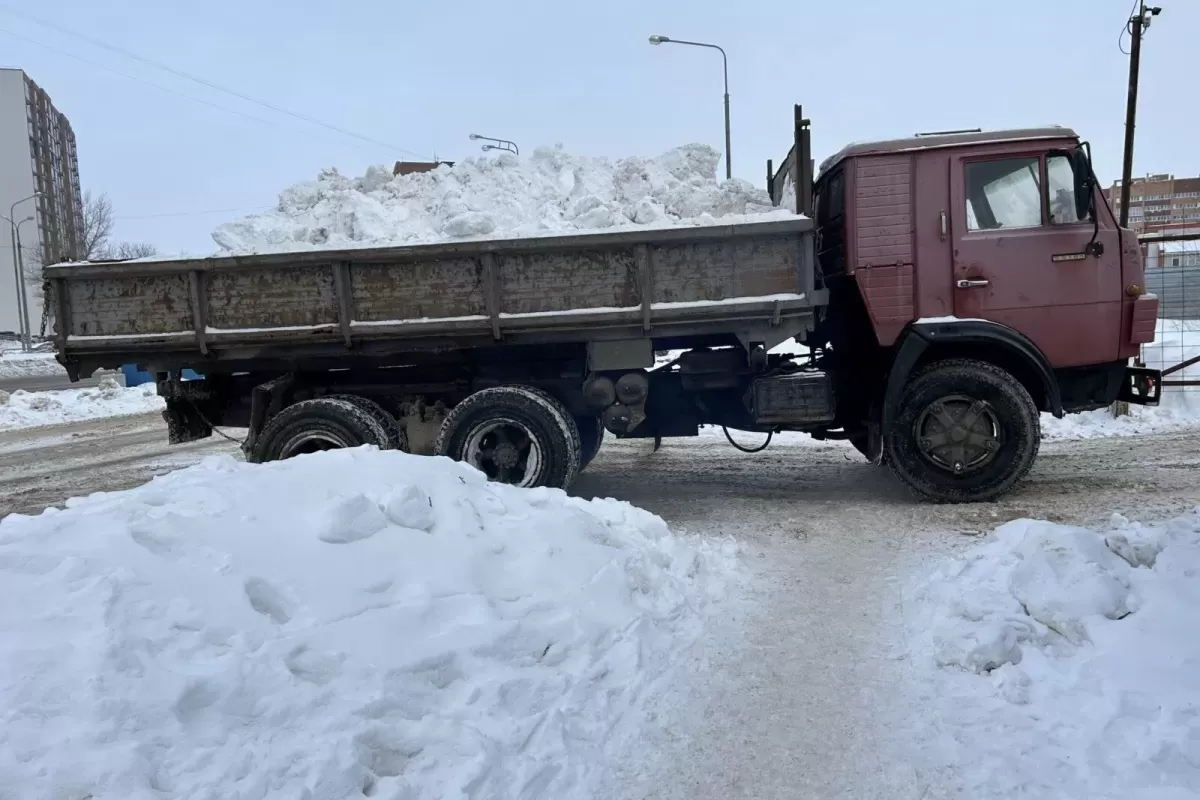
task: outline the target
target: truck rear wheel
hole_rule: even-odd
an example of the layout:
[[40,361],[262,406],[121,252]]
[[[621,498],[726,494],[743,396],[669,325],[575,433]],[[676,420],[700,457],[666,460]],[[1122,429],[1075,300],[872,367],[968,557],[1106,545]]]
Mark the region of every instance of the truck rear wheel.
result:
[[352,403],[371,415],[384,428],[388,438],[388,447],[380,449],[394,449],[409,452],[406,430],[395,417],[375,401],[369,398],[357,395],[342,395],[328,395],[332,399],[337,399]]
[[984,362],[963,359],[937,362],[916,376],[905,389],[887,444],[887,462],[899,478],[924,497],[940,502],[971,502],[992,500],[1010,491],[1029,471],[1040,447],[1040,430],[1037,406],[1021,383],[1004,370]]
[[605,430],[599,417],[576,417],[575,421],[579,432],[581,443],[580,472],[584,471],[599,452],[605,435]]
[[388,431],[378,419],[358,404],[345,398],[323,397],[299,402],[285,408],[268,421],[247,454],[247,460],[256,463],[281,460],[298,455],[371,444],[383,449],[390,449],[392,440]]
[[435,452],[469,464],[485,473],[490,480],[522,487],[546,486],[566,489],[576,477],[580,468],[581,447],[580,434],[573,418],[560,402],[540,390],[522,386],[505,386],[485,389],[475,393],[454,407],[446,417],[435,445]]

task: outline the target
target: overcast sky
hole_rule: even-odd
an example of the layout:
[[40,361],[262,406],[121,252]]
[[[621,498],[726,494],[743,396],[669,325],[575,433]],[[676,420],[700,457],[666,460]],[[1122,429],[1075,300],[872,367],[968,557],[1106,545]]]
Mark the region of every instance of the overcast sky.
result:
[[[646,43],[649,34],[719,43],[729,52],[734,175],[764,186],[766,158],[782,158],[790,144],[792,103],[802,103],[813,122],[814,154],[818,160],[847,142],[949,128],[1069,124],[1092,142],[1101,181],[1119,177],[1128,63],[1117,37],[1130,13],[1129,0],[1056,0],[1011,5],[984,0],[842,0],[836,3],[609,0],[605,3],[453,0],[416,4],[378,0],[214,0],[190,4],[153,0],[0,0],[0,62],[27,70],[68,117],[77,135],[83,187],[110,195],[118,217],[117,238],[152,242],[165,252],[209,253],[211,228],[229,218],[274,204],[278,191],[331,165],[356,176],[370,163],[429,157],[457,159],[480,154],[469,132],[513,139],[524,149],[561,142],[570,152],[589,155],[650,155],[695,140],[723,147],[721,63],[716,51]],[[1135,171],[1200,175],[1200,105],[1195,101],[1200,2],[1163,0],[1164,8],[1144,43]],[[292,111],[391,145],[371,145],[230,96],[22,17],[25,13]]]

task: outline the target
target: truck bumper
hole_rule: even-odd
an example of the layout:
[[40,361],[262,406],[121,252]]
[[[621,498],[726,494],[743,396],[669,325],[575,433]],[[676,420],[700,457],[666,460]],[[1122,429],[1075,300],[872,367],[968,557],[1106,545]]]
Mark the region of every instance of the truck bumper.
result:
[[1142,367],[1126,367],[1118,400],[1132,404],[1151,406],[1158,406],[1161,396],[1162,382],[1161,371]]

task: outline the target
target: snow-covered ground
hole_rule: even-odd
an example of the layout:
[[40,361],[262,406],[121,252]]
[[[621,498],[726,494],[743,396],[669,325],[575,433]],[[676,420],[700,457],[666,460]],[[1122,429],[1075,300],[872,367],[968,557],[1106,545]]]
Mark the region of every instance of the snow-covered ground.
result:
[[912,732],[931,784],[946,788],[930,797],[1011,798],[1151,798],[1169,800],[1200,797],[1200,509],[1195,513],[1154,525],[1135,524],[1116,514],[1102,532],[1024,519],[998,528],[986,542],[941,566],[912,594],[907,615],[913,643],[913,669],[928,716],[914,722]]
[[314,180],[283,190],[276,209],[222,224],[212,234],[220,249],[240,253],[408,244],[475,237],[502,238],[639,227],[668,227],[725,223],[746,219],[792,218],[791,212],[773,207],[766,192],[741,179],[718,182],[716,175],[720,154],[708,145],[692,144],[673,149],[657,157],[612,159],[574,156],[558,148],[539,148],[523,158],[507,153],[491,158],[469,159],[428,172],[393,177],[390,167],[376,165],[356,180],[327,169]]
[[19,348],[11,348],[0,351],[0,379],[37,376],[66,375],[65,369],[55,360],[53,352],[42,350],[24,354]]
[[675,537],[660,518],[619,501],[574,499],[556,490],[522,490],[487,483],[482,473],[450,461],[361,448],[250,466],[223,455],[125,492],[92,495],[34,517],[10,515],[0,528],[0,798],[280,797],[342,798],[585,797],[608,752],[636,728],[640,705],[740,576],[732,540]]
[[156,393],[156,387],[151,384],[130,388],[122,387],[115,378],[105,378],[97,388],[36,392],[17,391],[10,393],[0,390],[0,431],[93,419],[139,414],[162,410],[165,406],[163,401]]

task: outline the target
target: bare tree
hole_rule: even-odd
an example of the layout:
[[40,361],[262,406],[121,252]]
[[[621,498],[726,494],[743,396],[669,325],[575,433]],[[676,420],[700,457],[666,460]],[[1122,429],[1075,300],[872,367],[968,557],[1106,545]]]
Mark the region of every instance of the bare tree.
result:
[[157,254],[157,249],[153,244],[142,242],[121,242],[104,250],[102,257],[110,259],[132,259],[149,257]]
[[95,195],[89,190],[84,193],[83,202],[83,217],[82,256],[85,261],[104,257],[114,226],[114,221],[112,205],[106,194]]

